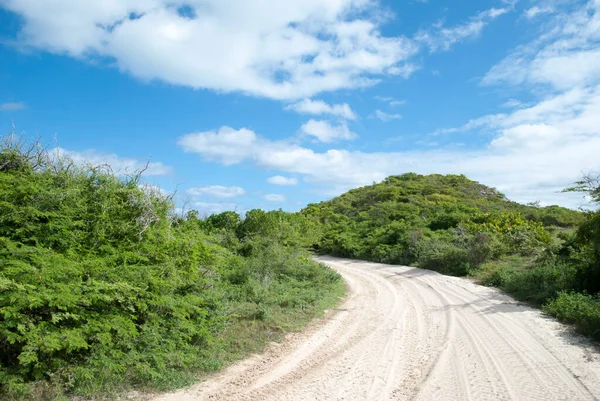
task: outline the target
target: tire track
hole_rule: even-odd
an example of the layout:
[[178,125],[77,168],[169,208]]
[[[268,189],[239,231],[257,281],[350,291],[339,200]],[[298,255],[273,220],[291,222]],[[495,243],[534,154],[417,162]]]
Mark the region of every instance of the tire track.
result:
[[185,390],[154,397],[153,401],[241,400],[263,401],[364,400],[473,400],[597,400],[600,396],[600,355],[591,345],[567,333],[563,326],[545,317],[538,311],[518,305],[508,297],[495,290],[475,285],[467,280],[445,276],[426,270],[326,257],[318,259],[338,271],[348,283],[348,295],[338,310],[330,311],[325,318],[312,324],[305,332],[289,335],[282,344],[273,344],[265,353],[242,361],[210,379]]

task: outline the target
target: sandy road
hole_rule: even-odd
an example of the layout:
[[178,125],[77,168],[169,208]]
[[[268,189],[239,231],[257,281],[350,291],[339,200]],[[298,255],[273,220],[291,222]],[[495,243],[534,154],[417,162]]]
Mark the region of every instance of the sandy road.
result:
[[545,317],[538,311],[521,305],[495,290],[473,284],[467,280],[445,276],[425,270],[333,258],[319,259],[338,271],[348,283],[349,291],[347,298],[340,307],[302,333],[290,335],[282,344],[273,345],[265,354],[248,359],[209,380],[179,392],[160,396],[154,401],[241,400],[274,401],[359,400],[600,400],[600,354],[584,340],[571,334],[558,323]]

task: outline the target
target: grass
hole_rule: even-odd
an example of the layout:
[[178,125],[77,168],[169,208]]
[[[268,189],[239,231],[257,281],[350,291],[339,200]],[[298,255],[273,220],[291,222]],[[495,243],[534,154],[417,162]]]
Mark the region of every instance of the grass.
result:
[[492,286],[502,288],[505,283],[510,280],[511,276],[523,271],[532,263],[531,258],[515,255],[510,256],[484,263],[480,268],[471,272],[471,276],[476,279],[479,284],[487,286]]
[[332,285],[315,303],[299,307],[294,307],[275,305],[264,306],[249,302],[236,306],[237,313],[220,335],[219,340],[205,353],[203,366],[196,370],[188,372],[181,372],[165,381],[162,386],[155,386],[151,388],[146,388],[146,391],[166,391],[178,389],[206,379],[210,374],[221,370],[234,363],[251,355],[263,352],[270,343],[282,341],[288,333],[301,331],[307,324],[324,315],[325,311],[338,305],[346,292],[346,284],[342,279]]
[[299,331],[314,319],[322,317],[325,310],[330,309],[338,305],[346,291],[345,281],[341,280],[334,285],[333,289],[315,304],[301,308],[288,308],[275,305],[265,309],[265,319],[237,318],[225,330],[222,335],[224,346],[216,351],[213,358],[219,368],[232,363],[254,353],[262,352],[269,343],[281,341],[287,333]]

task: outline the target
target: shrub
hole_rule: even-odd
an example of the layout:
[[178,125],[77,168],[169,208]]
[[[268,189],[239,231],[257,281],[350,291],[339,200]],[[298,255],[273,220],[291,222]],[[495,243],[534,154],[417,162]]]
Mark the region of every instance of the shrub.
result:
[[[238,253],[242,245],[237,235],[242,224],[239,214],[228,212],[199,221],[196,213],[188,213],[186,218],[176,217],[171,198],[141,183],[140,173],[124,177],[113,174],[108,167],[78,166],[67,160],[51,159],[38,147],[27,147],[27,152],[16,146],[0,147],[0,398],[15,397],[36,398],[36,388],[48,389],[50,398],[65,395],[112,395],[116,390],[138,385],[166,388],[183,385],[193,380],[195,371],[219,368],[225,355],[238,354],[236,343],[260,343],[278,324],[273,316],[289,315],[298,322],[315,315],[341,292],[340,275],[309,259],[299,244],[302,231],[306,229],[306,218],[282,212],[265,213],[267,224],[259,225],[260,235],[247,226],[241,240],[251,244],[246,258]],[[244,333],[248,338],[224,340],[222,333],[248,319],[262,324],[246,327]]]
[[467,260],[467,253],[466,249],[440,239],[427,239],[419,243],[418,248],[418,254],[417,263],[419,267],[436,271],[445,274],[460,276],[468,274],[470,266]]
[[560,260],[535,262],[532,264],[524,265],[505,273],[500,287],[517,298],[535,305],[540,306],[549,299],[553,298],[561,291],[573,288],[576,272],[576,268],[570,264]]
[[589,335],[600,342],[600,297],[576,292],[561,292],[556,299],[550,301],[543,308],[545,312],[565,322],[574,324],[581,333]]

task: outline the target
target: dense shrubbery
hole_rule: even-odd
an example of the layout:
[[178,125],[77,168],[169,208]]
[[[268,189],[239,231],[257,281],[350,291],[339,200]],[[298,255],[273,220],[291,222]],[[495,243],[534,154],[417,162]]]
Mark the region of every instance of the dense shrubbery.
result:
[[545,228],[544,222],[554,226],[567,227],[584,219],[581,213],[560,207],[540,208],[521,205],[507,200],[500,192],[469,180],[465,176],[418,175],[410,173],[388,178],[381,183],[353,190],[331,201],[309,205],[302,213],[312,216],[324,225],[322,238],[315,243],[315,247],[319,252],[389,263],[413,264],[450,274],[463,275],[489,260],[497,259],[504,255],[516,254],[535,256],[551,243],[552,237]]
[[[251,348],[257,339],[274,337],[270,334],[296,327],[281,317],[299,320],[312,316],[334,301],[344,289],[337,273],[313,262],[300,248],[312,239],[307,236],[309,221],[303,216],[280,212],[250,211],[245,220],[230,212],[199,220],[193,211],[184,218],[174,216],[172,200],[151,187],[141,185],[139,173],[125,178],[114,176],[107,167],[80,167],[67,160],[55,160],[35,145],[26,149],[15,143],[0,148],[0,395],[31,398],[54,397],[62,394],[104,394],[117,388],[146,384],[161,388],[181,384],[192,377],[193,372],[217,368],[224,360],[236,356],[241,341]],[[246,339],[227,335],[228,330],[238,330]]]
[[[321,223],[323,235],[314,245],[319,252],[380,262],[413,265],[453,275],[475,275],[484,284],[497,286],[525,301],[538,306],[546,305],[545,310],[563,320],[574,323],[584,332],[600,338],[599,302],[597,296],[600,290],[600,211],[582,213],[556,206],[542,208],[535,205],[521,205],[510,201],[495,190],[469,180],[465,176],[418,175],[412,173],[388,178],[381,183],[353,190],[330,201],[309,205],[303,212]],[[589,177],[570,190],[585,191],[596,201],[600,203],[600,184]]]
[[584,293],[572,292],[560,292],[557,297],[552,299],[544,306],[544,310],[548,313],[566,322],[575,324],[580,332],[587,334],[600,341],[600,298],[598,295],[594,296]]

